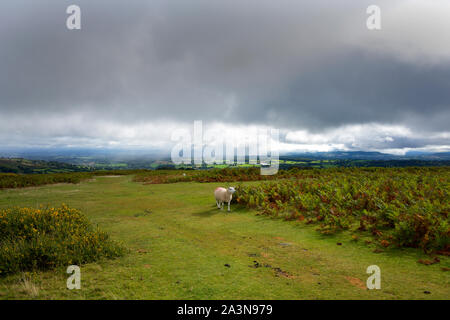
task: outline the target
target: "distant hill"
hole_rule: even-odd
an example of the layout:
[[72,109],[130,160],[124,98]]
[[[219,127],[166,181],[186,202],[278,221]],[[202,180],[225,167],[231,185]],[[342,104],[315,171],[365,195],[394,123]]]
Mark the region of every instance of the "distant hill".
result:
[[[118,156],[113,153],[109,155],[104,154],[92,155],[62,155],[48,154],[40,159],[18,156],[0,157],[0,173],[16,173],[20,174],[39,173],[82,172],[100,170],[123,170],[146,169],[150,170],[161,169],[203,169],[228,167],[224,164],[199,166],[193,165],[175,165],[167,158],[158,160],[151,155],[131,154],[127,157]],[[386,154],[379,152],[349,151],[336,151],[330,152],[290,153],[280,155],[279,169],[289,169],[293,167],[310,168],[353,167],[375,167],[450,166],[450,153],[427,153],[415,152],[402,156]],[[249,160],[247,155],[245,161]]]
[[23,173],[27,174],[32,173],[52,173],[69,172],[73,172],[88,171],[89,168],[81,166],[58,162],[54,161],[32,160],[25,159],[21,158],[0,158],[0,172],[5,173]]
[[283,156],[293,158],[325,159],[334,159],[338,160],[342,159],[349,160],[437,160],[435,161],[444,160],[450,160],[450,152],[435,153],[413,152],[408,152],[404,155],[396,155],[377,152],[353,151],[334,151],[330,152],[322,152],[288,153]]
[[402,158],[395,155],[380,153],[382,152],[375,152],[353,151],[333,151],[331,152],[319,152],[291,153],[285,154],[285,157],[294,158],[319,159],[347,160],[394,160]]
[[450,152],[444,152],[440,153],[424,154],[423,154],[415,156],[414,158],[418,159],[431,160],[450,160]]

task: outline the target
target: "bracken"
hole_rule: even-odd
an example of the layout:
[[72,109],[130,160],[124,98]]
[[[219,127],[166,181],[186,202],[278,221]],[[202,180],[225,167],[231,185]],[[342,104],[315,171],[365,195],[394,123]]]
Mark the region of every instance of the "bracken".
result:
[[255,208],[262,214],[280,217],[290,220],[301,220],[306,219],[307,223],[319,224],[318,231],[327,234],[346,229],[361,232],[367,231],[381,245],[385,247],[394,244],[398,246],[419,247],[425,251],[448,250],[450,246],[450,225],[449,221],[450,203],[450,167],[432,168],[348,168],[313,170],[297,173],[289,178],[272,182],[265,182],[255,186],[237,187],[235,195],[237,202],[251,208]]

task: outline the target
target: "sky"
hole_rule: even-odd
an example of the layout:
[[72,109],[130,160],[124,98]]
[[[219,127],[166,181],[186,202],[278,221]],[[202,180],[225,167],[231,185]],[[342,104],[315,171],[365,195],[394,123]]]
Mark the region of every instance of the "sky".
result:
[[[339,0],[276,0],[131,0],[125,1],[103,0],[2,0],[0,4],[0,147],[117,148],[168,149],[173,147],[172,134],[179,129],[192,130],[194,121],[201,120],[205,129],[243,137],[252,129],[279,129],[281,151],[376,151],[397,154],[413,151],[437,152],[450,150],[450,0]],[[67,30],[67,7],[73,3],[81,7],[81,30]],[[378,5],[381,10],[381,30],[367,30],[368,5]]]

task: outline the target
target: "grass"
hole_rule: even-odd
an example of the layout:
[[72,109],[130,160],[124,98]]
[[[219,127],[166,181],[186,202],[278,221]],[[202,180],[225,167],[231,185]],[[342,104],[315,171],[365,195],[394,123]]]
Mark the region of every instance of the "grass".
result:
[[[131,250],[127,255],[113,260],[103,260],[81,266],[81,290],[66,290],[67,275],[63,267],[52,271],[12,275],[0,279],[0,299],[449,299],[449,273],[441,269],[450,266],[450,258],[442,257],[440,263],[429,265],[418,264],[416,260],[430,258],[417,249],[387,249],[380,253],[373,253],[374,248],[362,241],[352,241],[344,234],[325,236],[315,231],[313,227],[296,222],[288,222],[256,215],[256,212],[232,204],[232,212],[228,214],[216,209],[212,194],[215,187],[227,184],[213,183],[142,184],[132,182],[132,176],[100,177],[77,184],[46,185],[41,187],[0,191],[0,208],[15,206],[38,206],[42,204],[58,206],[63,202],[82,211],[94,223]],[[374,263],[381,268],[381,290],[365,290],[366,268]],[[255,184],[259,182],[247,182],[243,184]]]

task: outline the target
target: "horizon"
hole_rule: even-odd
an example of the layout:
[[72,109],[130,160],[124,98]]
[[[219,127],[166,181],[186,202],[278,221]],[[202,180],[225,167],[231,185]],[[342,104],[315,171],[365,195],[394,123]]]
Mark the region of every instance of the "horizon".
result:
[[[95,157],[104,157],[109,160],[120,159],[136,160],[142,158],[153,160],[171,160],[170,150],[139,148],[87,148],[75,147],[69,148],[65,147],[61,148],[54,147],[42,148],[37,148],[30,147],[26,148],[0,148],[0,159],[8,159],[21,158],[33,160],[43,160],[52,159],[58,157],[64,157],[73,158],[90,156]],[[288,151],[279,153],[279,158],[298,157],[308,157],[315,158],[319,157],[334,159],[340,158],[345,159],[349,159],[353,156],[359,155],[363,159],[368,159],[372,156],[381,156],[387,159],[409,159],[426,158],[435,156],[447,158],[450,154],[448,151],[439,152],[423,151],[408,151],[403,154],[399,154],[376,151],[348,150],[335,150],[331,151]],[[258,157],[258,154],[251,154],[245,153],[246,164],[250,156]],[[195,158],[191,157],[192,161]],[[221,162],[218,159],[217,163]]]
[[31,0],[3,1],[0,19],[0,40],[3,48],[0,54],[0,130],[0,150],[38,148],[43,152],[61,149],[143,150],[163,154],[175,146],[172,136],[177,130],[191,131],[195,120],[202,120],[205,129],[239,138],[254,130],[279,130],[279,152],[378,152],[394,155],[406,155],[411,152],[437,153],[450,151],[450,81],[450,45],[448,41],[450,4],[446,1],[378,1],[381,19],[379,28],[369,29],[368,2],[341,1],[338,6],[324,0],[312,3],[284,0],[275,4],[271,1],[223,2],[191,1],[189,5],[181,1],[124,4],[120,1],[77,1],[81,14],[79,28],[69,29],[70,16],[66,11],[71,1],[43,1],[41,6],[26,6]]

